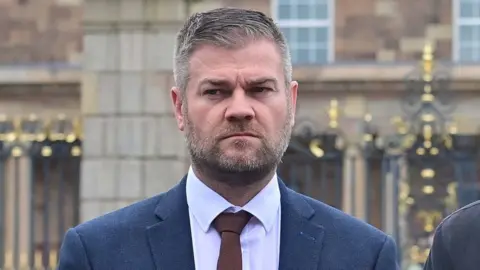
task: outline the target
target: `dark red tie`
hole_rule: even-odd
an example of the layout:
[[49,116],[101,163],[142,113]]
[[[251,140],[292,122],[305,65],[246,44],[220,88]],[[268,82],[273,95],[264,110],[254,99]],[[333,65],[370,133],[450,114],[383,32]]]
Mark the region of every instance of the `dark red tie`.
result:
[[221,243],[219,257],[217,265],[217,270],[242,270],[242,255],[240,239],[240,235],[244,228],[251,218],[251,214],[245,211],[240,211],[234,214],[232,213],[223,213],[217,216],[213,223],[214,227],[221,234]]

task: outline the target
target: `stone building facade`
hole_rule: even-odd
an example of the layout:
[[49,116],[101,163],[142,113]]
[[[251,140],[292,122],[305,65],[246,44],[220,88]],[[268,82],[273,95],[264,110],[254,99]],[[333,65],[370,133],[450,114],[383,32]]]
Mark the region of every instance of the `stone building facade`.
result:
[[[97,215],[103,210],[115,208],[166,189],[178,181],[188,165],[183,148],[183,140],[176,128],[168,97],[168,91],[172,85],[172,54],[176,32],[182,24],[186,9],[182,1],[86,1],[84,7],[84,37],[82,93],[82,113],[85,118],[85,139],[83,167],[83,211],[85,219]],[[382,134],[393,133],[391,118],[402,115],[400,99],[405,88],[404,77],[418,65],[426,41],[432,42],[436,49],[436,58],[450,63],[453,59],[453,46],[454,28],[451,10],[454,4],[450,1],[422,2],[411,1],[375,0],[341,1],[324,1],[333,14],[329,26],[333,39],[328,41],[333,50],[330,61],[316,65],[295,65],[294,78],[300,82],[300,90],[298,116],[312,118],[319,128],[326,127],[327,119],[325,109],[332,98],[339,100],[342,111],[341,129],[353,137],[362,137],[354,123],[363,121],[365,113],[371,114]],[[452,66],[453,85],[459,105],[455,113],[460,132],[475,132],[478,120],[473,111],[480,100],[475,98],[479,80],[480,64],[456,64]],[[248,7],[263,11],[276,17],[275,6],[283,1],[205,1],[192,4],[189,8],[190,12],[225,6]],[[343,209],[360,216],[363,210]],[[102,181],[96,181],[95,175],[102,175]]]
[[[352,145],[362,140],[361,126],[366,115],[370,115],[380,134],[392,134],[396,129],[391,123],[392,118],[402,115],[401,99],[405,91],[404,77],[418,66],[426,42],[433,43],[436,59],[446,62],[452,75],[451,90],[458,105],[453,114],[459,134],[476,134],[479,126],[480,53],[469,59],[461,48],[480,48],[480,36],[462,43],[460,35],[460,0],[421,1],[407,0],[319,0],[318,17],[306,22],[301,20],[301,1],[267,0],[204,0],[185,5],[186,1],[170,0],[0,0],[0,111],[8,116],[34,114],[42,118],[63,114],[83,119],[83,142],[79,189],[79,221],[84,221],[169,189],[184,175],[189,165],[183,137],[177,129],[170,102],[169,91],[173,85],[172,60],[175,36],[188,13],[225,6],[233,6],[260,10],[274,17],[289,35],[295,62],[294,77],[300,84],[298,118],[308,119],[318,131],[327,130],[328,118],[327,109],[332,99],[339,100],[339,127],[352,146],[347,145],[342,177],[342,210],[363,219],[367,219],[369,186],[366,179],[361,153]],[[301,28],[317,27],[322,31],[304,38],[311,41],[315,38],[320,45],[311,51],[305,48]],[[394,233],[391,221],[375,224],[390,233]],[[25,159],[23,170],[30,171],[30,164]],[[20,230],[27,233],[28,227]]]

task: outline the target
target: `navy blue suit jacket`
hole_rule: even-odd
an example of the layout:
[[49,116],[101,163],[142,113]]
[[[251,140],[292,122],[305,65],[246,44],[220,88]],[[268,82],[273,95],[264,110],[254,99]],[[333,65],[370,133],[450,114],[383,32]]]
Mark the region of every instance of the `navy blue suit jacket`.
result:
[[480,200],[459,209],[444,219],[436,230],[430,253],[424,268],[426,270],[476,270],[480,269]]
[[[76,226],[67,231],[60,251],[59,270],[138,270],[158,269],[163,270],[195,270],[185,184],[186,177],[180,183],[166,193],[150,198]],[[330,206],[295,192],[287,187],[279,180],[281,196],[281,238],[279,270],[397,270],[396,247],[394,240],[379,230]]]

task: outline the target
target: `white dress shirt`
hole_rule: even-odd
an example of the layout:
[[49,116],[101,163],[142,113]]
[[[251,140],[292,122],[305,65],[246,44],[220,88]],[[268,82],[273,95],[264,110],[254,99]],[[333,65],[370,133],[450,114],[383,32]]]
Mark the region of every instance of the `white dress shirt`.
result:
[[235,212],[244,210],[254,215],[244,229],[240,237],[242,252],[242,260],[243,270],[271,270],[278,269],[280,244],[280,219],[281,215],[280,198],[280,193],[276,174],[264,189],[263,189],[251,200],[243,207],[234,206],[198,179],[190,166],[187,178],[186,189],[187,202],[189,207],[189,212],[193,246],[194,260],[196,270],[216,270],[221,240],[219,233],[211,225],[216,216],[223,212]]

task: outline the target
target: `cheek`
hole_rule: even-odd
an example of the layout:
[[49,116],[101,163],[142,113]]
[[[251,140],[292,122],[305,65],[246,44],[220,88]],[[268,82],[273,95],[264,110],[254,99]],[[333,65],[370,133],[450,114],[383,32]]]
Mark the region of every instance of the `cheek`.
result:
[[275,122],[282,126],[285,121],[286,120],[289,113],[289,111],[287,103],[286,104],[285,100],[281,100],[283,101],[276,104],[277,105],[272,107],[273,115]]
[[273,106],[264,111],[264,113],[260,113],[257,117],[258,120],[262,125],[266,132],[273,135],[279,132],[284,127],[287,120],[287,111],[286,107],[278,106]]
[[189,110],[187,114],[190,122],[192,122],[190,124],[196,131],[201,133],[204,134],[212,133],[216,126],[218,126],[217,122],[218,116],[219,115],[215,116],[214,112],[205,108],[189,108]]

